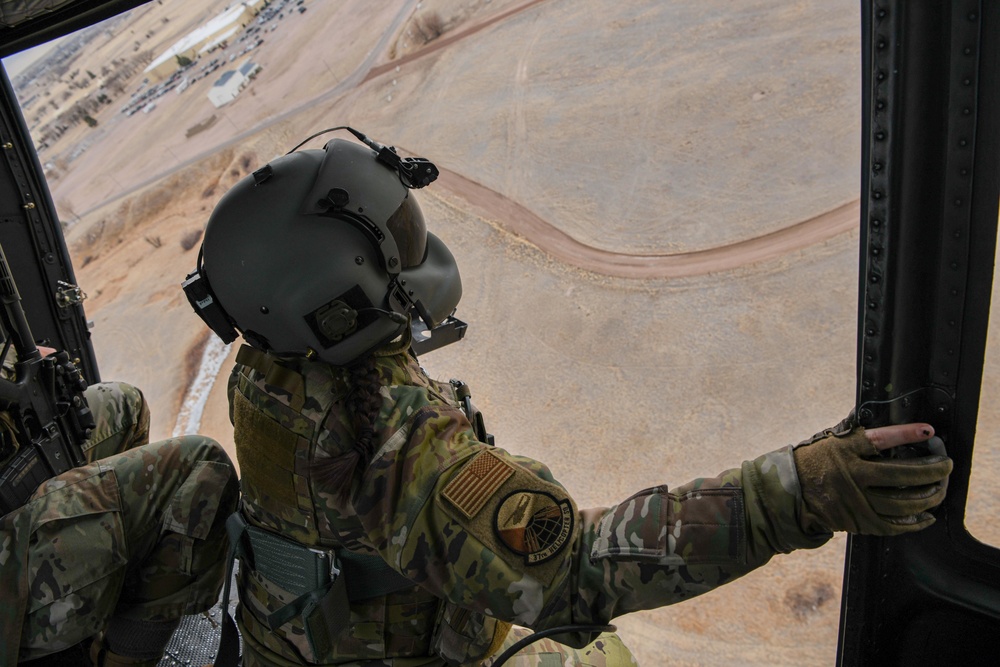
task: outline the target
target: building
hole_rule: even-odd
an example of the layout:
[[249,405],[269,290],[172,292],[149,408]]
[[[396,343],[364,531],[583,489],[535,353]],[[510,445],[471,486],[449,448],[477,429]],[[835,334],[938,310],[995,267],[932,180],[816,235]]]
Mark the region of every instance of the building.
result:
[[261,68],[257,63],[247,61],[235,70],[228,70],[224,72],[208,92],[208,98],[217,109],[236,98],[243,89],[257,74]]
[[223,45],[251,23],[267,3],[267,0],[246,0],[228,8],[210,21],[184,36],[158,57],[145,69],[144,73],[151,83],[158,83],[167,79],[178,69],[178,56],[194,61],[203,53],[213,50]]

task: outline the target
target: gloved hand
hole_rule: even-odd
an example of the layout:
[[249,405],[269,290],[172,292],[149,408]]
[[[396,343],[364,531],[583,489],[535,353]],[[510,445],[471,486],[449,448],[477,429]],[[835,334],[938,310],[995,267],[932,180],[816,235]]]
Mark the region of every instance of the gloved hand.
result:
[[922,530],[936,520],[928,511],[942,502],[945,496],[948,478],[953,466],[938,438],[934,447],[917,446],[917,455],[910,458],[887,458],[888,450],[901,446],[930,440],[934,429],[928,424],[908,424],[871,429],[867,432],[849,418],[834,428],[826,430],[795,446],[793,452],[805,506],[804,528],[887,536]]

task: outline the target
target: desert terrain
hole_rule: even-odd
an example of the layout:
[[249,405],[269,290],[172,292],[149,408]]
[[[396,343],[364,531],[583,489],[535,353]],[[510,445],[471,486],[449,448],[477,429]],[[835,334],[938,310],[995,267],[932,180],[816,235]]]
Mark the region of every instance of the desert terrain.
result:
[[[142,388],[153,407],[153,438],[196,429],[233,448],[223,385],[238,344],[207,384],[197,379],[211,334],[191,311],[178,285],[195,264],[198,238],[216,201],[233,183],[318,130],[346,124],[442,167],[440,182],[417,193],[429,226],[456,253],[465,291],[457,316],[470,324],[466,340],[421,359],[432,376],[467,380],[499,446],[546,462],[582,507],[611,505],[650,485],[684,483],[805,437],[841,419],[854,401],[860,141],[860,29],[857,4],[846,0],[661,1],[565,0],[398,0],[388,2],[308,0],[305,13],[289,13],[248,58],[263,66],[258,78],[232,103],[215,110],[205,97],[213,78],[161,98],[152,112],[126,117],[112,103],[93,127],[76,127],[40,155],[60,167],[49,183],[67,232],[103,378],[128,381]],[[839,536],[821,549],[782,556],[739,581],[678,606],[616,618],[621,635],[642,665],[830,665],[835,657],[845,537]],[[227,3],[164,1],[133,12],[134,35],[156,33],[141,46],[159,52]],[[1000,545],[994,518],[1000,507],[983,480],[1000,466],[996,439],[981,434],[967,522],[979,538]],[[107,60],[132,49],[135,36],[110,35],[82,57]],[[419,22],[433,12],[443,21],[444,32],[424,42]],[[1000,409],[990,404],[980,416],[980,434],[997,433]],[[204,391],[204,413],[192,422],[190,400]],[[998,375],[987,373],[983,396],[997,395]]]

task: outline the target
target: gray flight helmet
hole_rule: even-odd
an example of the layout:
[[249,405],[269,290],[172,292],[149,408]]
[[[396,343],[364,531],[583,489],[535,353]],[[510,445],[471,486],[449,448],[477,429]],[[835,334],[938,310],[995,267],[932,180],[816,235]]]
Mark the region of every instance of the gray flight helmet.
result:
[[[253,347],[281,355],[302,355],[340,366],[348,365],[406,331],[410,316],[418,316],[432,329],[452,315],[462,295],[460,274],[453,255],[441,240],[427,232],[418,202],[395,168],[376,158],[376,150],[350,141],[334,139],[321,150],[299,150],[274,160],[239,182],[223,196],[209,218],[197,269],[184,284],[195,310],[225,340],[235,338],[237,329]],[[203,282],[201,297],[193,297],[188,288],[193,279]]]

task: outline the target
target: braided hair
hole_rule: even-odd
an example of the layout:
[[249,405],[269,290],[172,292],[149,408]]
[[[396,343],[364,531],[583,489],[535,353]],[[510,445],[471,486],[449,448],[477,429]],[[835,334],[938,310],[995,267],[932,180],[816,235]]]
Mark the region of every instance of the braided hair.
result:
[[348,368],[349,380],[353,388],[346,400],[346,407],[352,418],[355,440],[350,450],[338,457],[318,459],[313,464],[313,475],[319,483],[346,498],[355,479],[359,479],[376,453],[377,441],[375,423],[382,405],[381,386],[381,376],[376,365],[376,357],[371,353]]

